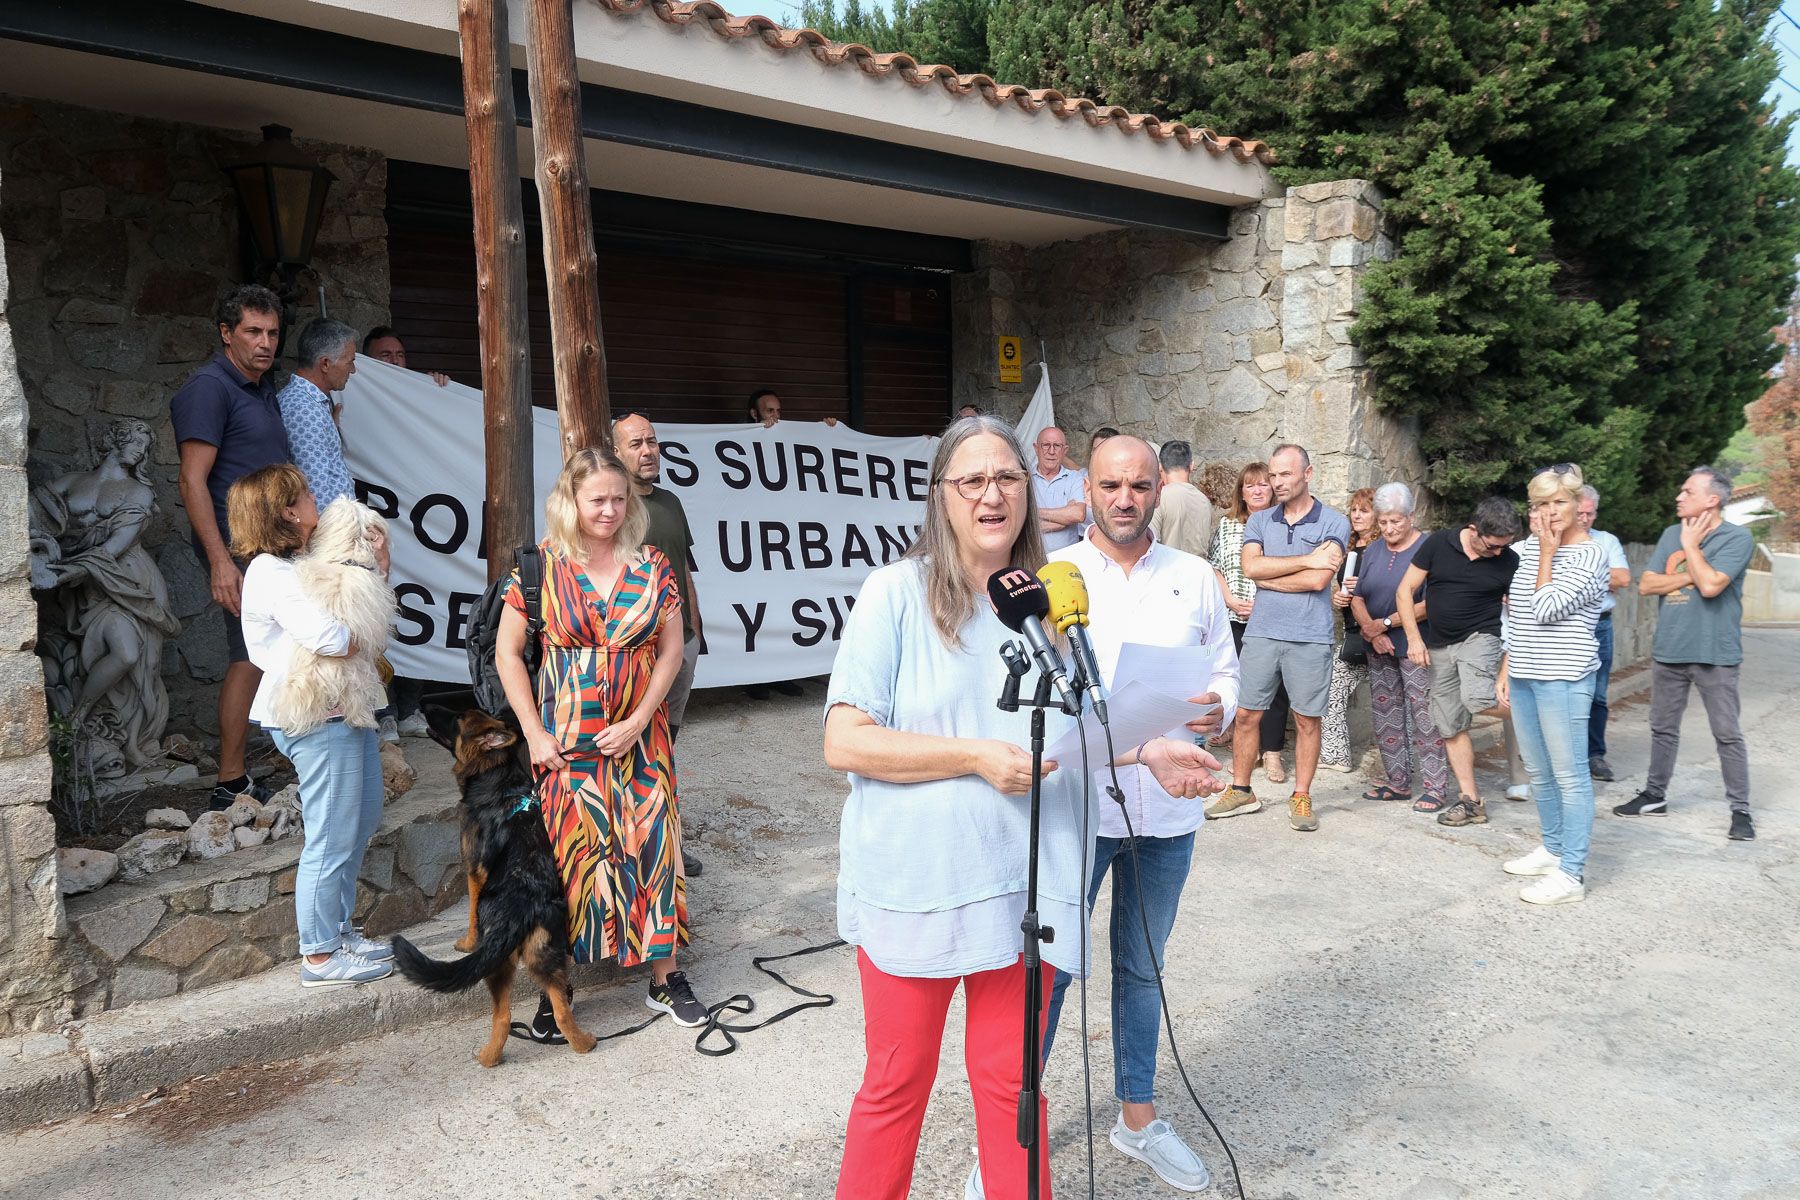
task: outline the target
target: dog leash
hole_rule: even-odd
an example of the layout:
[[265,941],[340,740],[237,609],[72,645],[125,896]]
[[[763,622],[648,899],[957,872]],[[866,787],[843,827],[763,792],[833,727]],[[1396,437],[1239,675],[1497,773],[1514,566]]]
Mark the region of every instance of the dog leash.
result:
[[[804,1000],[759,1021],[746,1024],[731,1023],[721,1019],[724,1014],[747,1016],[755,1011],[755,1001],[746,993],[735,994],[708,1007],[709,1019],[695,1039],[695,1051],[709,1057],[723,1057],[736,1051],[740,1044],[736,1035],[750,1033],[776,1024],[800,1012],[834,1005],[837,999],[831,994],[811,991],[793,983],[767,965],[843,947],[846,943],[840,939],[779,955],[758,956],[752,959],[752,966]],[[511,1022],[511,1036],[544,1044],[567,1044],[562,1034],[540,1034],[524,1022]],[[640,1032],[668,1015],[659,1012],[633,1025],[610,1033],[596,1035],[596,1041],[614,1040]],[[717,1039],[721,1044],[708,1046],[709,1039]]]

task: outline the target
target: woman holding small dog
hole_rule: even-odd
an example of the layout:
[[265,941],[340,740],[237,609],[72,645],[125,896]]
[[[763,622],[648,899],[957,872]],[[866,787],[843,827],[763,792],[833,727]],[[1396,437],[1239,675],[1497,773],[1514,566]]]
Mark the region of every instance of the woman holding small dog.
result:
[[305,837],[294,884],[301,956],[301,985],[308,988],[359,984],[381,979],[393,971],[391,947],[367,938],[351,924],[361,860],[382,816],[384,793],[375,710],[384,701],[377,663],[396,609],[386,578],[386,528],[382,518],[354,500],[338,499],[321,518],[302,471],[289,463],[260,468],[232,485],[228,499],[233,554],[250,561],[243,578],[242,621],[250,659],[263,672],[249,718],[264,728],[296,769]]
[[607,451],[589,448],[570,457],[547,500],[541,602],[543,656],[535,682],[527,673],[525,598],[515,574],[499,629],[494,663],[526,739],[538,785],[537,796],[567,893],[571,955],[578,963],[614,958],[622,968],[650,963],[653,974],[645,1004],[692,1028],[706,1023],[709,1014],[677,967],[677,948],[689,941],[672,744],[664,701],[682,663],[683,637],[676,577],[665,555],[644,543],[649,517],[623,465]]

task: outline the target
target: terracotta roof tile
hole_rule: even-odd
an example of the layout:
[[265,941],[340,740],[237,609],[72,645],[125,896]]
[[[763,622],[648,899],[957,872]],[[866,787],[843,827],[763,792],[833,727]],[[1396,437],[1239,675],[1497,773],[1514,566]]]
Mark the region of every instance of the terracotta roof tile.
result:
[[906,53],[877,53],[862,44],[834,42],[812,28],[790,29],[765,16],[735,16],[714,0],[592,0],[602,8],[625,16],[647,8],[665,23],[682,26],[704,21],[716,35],[728,39],[759,38],[765,45],[782,52],[805,50],[825,65],[836,67],[848,62],[870,76],[897,75],[912,87],[926,87],[934,82],[957,97],[977,94],[992,106],[1010,104],[1027,113],[1046,111],[1063,120],[1079,118],[1092,127],[1110,126],[1127,135],[1141,133],[1159,142],[1172,140],[1185,149],[1201,147],[1211,153],[1272,165],[1276,158],[1265,142],[1215,134],[1212,130],[1164,120],[1149,114],[1133,113],[1118,105],[1100,105],[1085,97],[1068,97],[1054,89],[1029,89],[1019,85],[998,83],[985,74],[960,74],[944,64],[922,64]]

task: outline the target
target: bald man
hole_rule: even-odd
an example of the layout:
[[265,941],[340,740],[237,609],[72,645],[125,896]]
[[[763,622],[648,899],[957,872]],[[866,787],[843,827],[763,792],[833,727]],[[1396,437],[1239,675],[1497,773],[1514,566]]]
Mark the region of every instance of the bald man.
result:
[[1087,518],[1084,471],[1067,466],[1068,441],[1065,432],[1053,425],[1042,430],[1034,443],[1037,460],[1032,480],[1046,552],[1051,552],[1074,544],[1080,538],[1080,528]]
[[[1204,798],[1178,799],[1163,789],[1147,767],[1131,766],[1119,770],[1124,806],[1103,801],[1089,892],[1090,909],[1106,876],[1112,875],[1114,905],[1110,944],[1113,970],[1112,1011],[1116,1096],[1122,1106],[1109,1140],[1123,1153],[1147,1163],[1170,1185],[1189,1192],[1207,1187],[1209,1171],[1155,1108],[1154,1087],[1161,1012],[1157,975],[1191,863],[1196,832],[1204,821]],[[1051,555],[1080,569],[1089,593],[1090,635],[1099,669],[1109,689],[1124,643],[1206,649],[1208,666],[1190,684],[1195,702],[1218,706],[1187,725],[1197,744],[1232,724],[1239,694],[1238,666],[1222,581],[1207,561],[1159,542],[1151,531],[1162,488],[1157,452],[1139,437],[1116,434],[1097,449],[1086,472],[1085,493],[1094,522],[1078,542]],[[1053,988],[1045,1044],[1047,1057],[1070,976],[1058,971]],[[1141,891],[1149,940],[1136,903]],[[1222,790],[1225,782],[1215,779],[1209,792]]]

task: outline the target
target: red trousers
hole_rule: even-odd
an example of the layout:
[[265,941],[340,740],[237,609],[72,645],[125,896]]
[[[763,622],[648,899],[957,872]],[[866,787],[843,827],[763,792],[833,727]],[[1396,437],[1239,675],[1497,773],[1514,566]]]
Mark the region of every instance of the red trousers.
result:
[[[867,1060],[862,1084],[851,1107],[836,1200],[905,1200],[909,1193],[922,1123],[935,1078],[948,1006],[959,982],[964,986],[967,1012],[965,1059],[975,1109],[979,1156],[985,1193],[989,1200],[1022,1200],[1026,1193],[1025,1153],[1016,1140],[1016,1121],[1022,1062],[1022,1022],[1026,973],[1022,958],[1006,968],[955,978],[909,978],[885,974],[859,949]],[[1046,1106],[1040,1100],[1040,1195],[1051,1197]],[[1039,1016],[1041,1041],[1054,968],[1042,966],[1046,1011]]]

